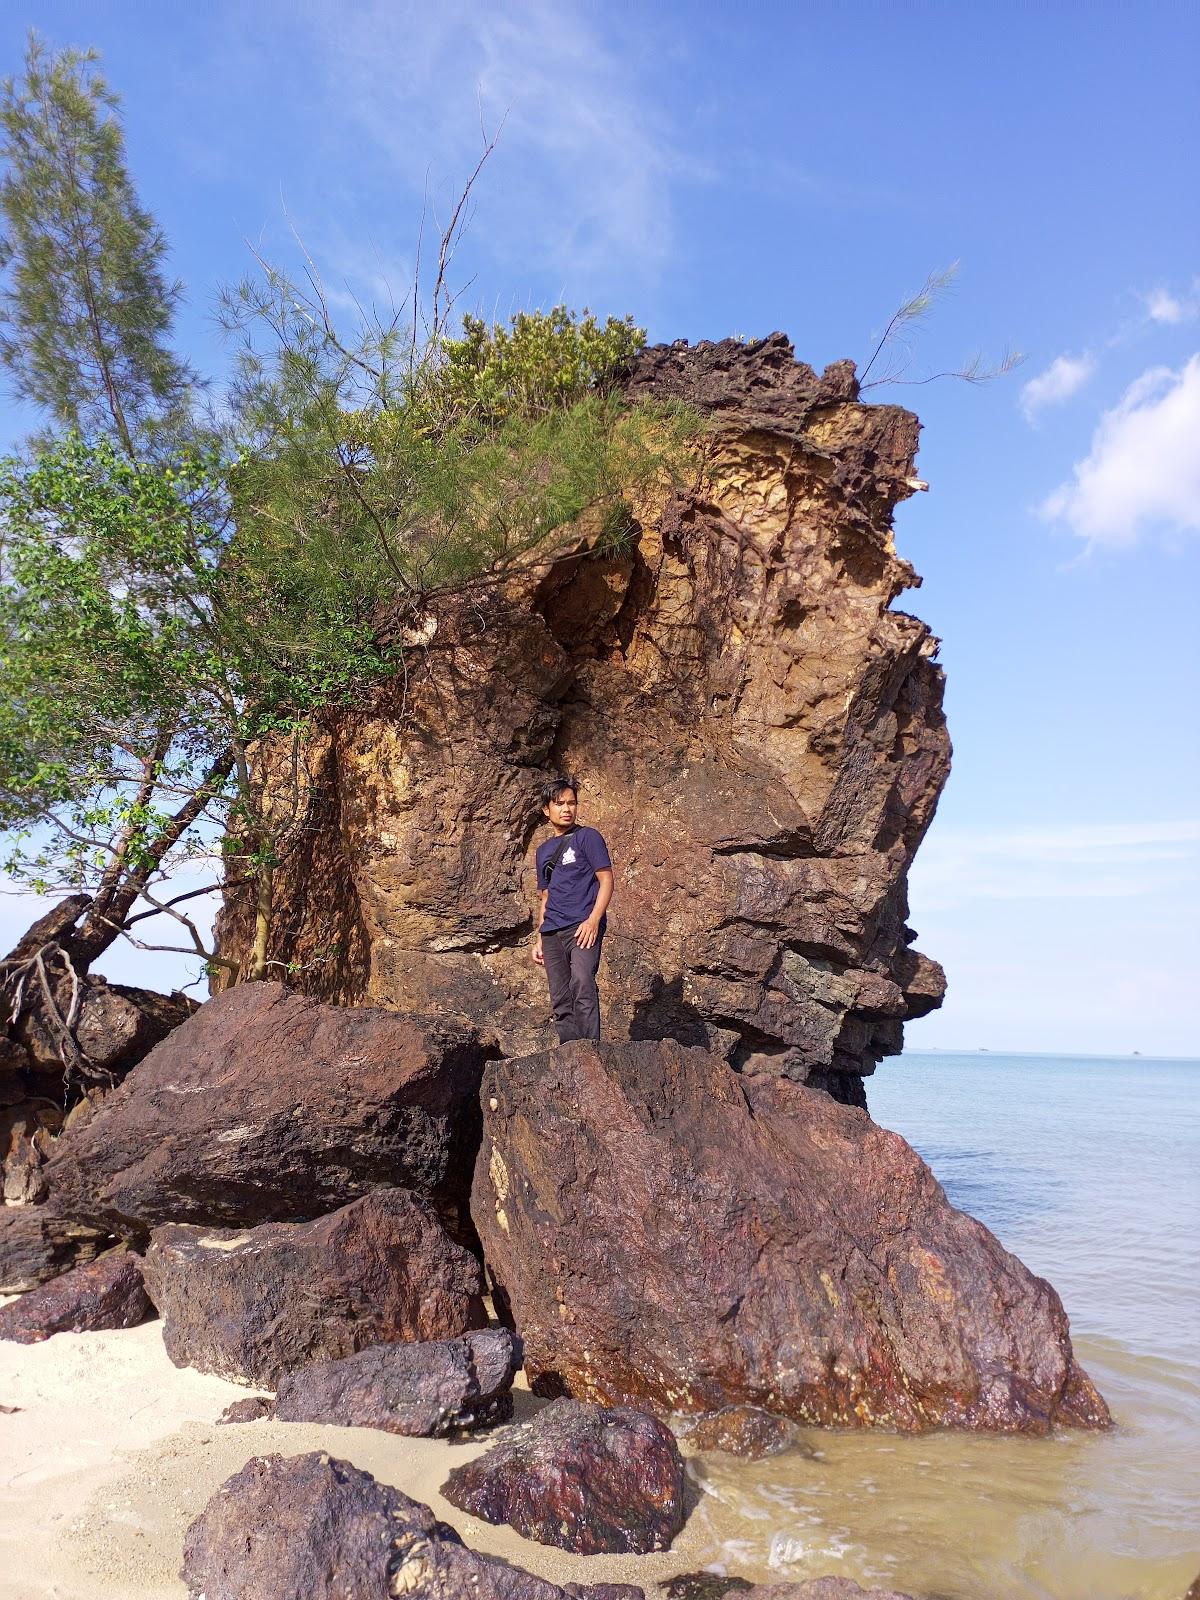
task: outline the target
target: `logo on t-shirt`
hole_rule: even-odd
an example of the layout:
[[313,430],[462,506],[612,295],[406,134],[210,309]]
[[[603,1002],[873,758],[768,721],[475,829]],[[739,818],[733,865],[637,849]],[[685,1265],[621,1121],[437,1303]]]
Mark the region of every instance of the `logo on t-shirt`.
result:
[[568,847],[563,854],[562,859],[563,864],[570,864],[576,862],[576,856],[573,847]]

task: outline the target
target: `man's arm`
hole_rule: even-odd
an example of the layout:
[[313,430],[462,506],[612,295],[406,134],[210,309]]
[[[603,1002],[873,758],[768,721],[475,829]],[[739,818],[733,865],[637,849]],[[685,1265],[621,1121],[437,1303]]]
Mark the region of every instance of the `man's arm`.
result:
[[536,964],[544,965],[541,928],[546,912],[546,906],[549,890],[540,891],[538,905],[536,938],[533,953],[533,959]]
[[577,927],[575,938],[580,948],[589,949],[594,945],[598,936],[600,922],[612,898],[615,885],[614,874],[612,868],[597,868],[596,873],[598,888],[596,903],[590,916]]

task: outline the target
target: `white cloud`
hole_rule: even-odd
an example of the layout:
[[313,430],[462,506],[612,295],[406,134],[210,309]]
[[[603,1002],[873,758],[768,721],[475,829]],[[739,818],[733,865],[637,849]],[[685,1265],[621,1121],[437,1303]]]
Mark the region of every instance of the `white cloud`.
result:
[[1038,413],[1046,407],[1062,403],[1078,392],[1096,371],[1096,360],[1087,352],[1079,356],[1063,355],[1056,358],[1049,367],[1026,383],[1020,393],[1019,402],[1027,420],[1033,423]]
[[1200,357],[1197,353],[1178,372],[1165,367],[1152,368],[1131,384],[1117,406],[1103,415],[1093,437],[1090,454],[1075,466],[1072,481],[1060,485],[1041,505],[1041,513],[1046,519],[1067,522],[1078,536],[1093,545],[1131,547],[1147,529],[1175,532],[1200,532]]
[[1189,289],[1180,294],[1162,285],[1140,295],[1144,306],[1146,319],[1165,326],[1176,326],[1194,319],[1200,314],[1200,276],[1193,279]]
[[986,901],[1021,901],[1125,899],[1159,893],[1194,871],[1200,878],[1200,818],[1176,821],[1091,824],[1029,828],[933,828],[920,849],[912,871],[913,897],[922,909],[939,910]]
[[481,151],[480,121],[492,132],[505,120],[500,145],[480,194],[480,221],[472,237],[499,256],[540,257],[564,274],[590,274],[616,258],[623,273],[639,262],[651,276],[665,267],[673,250],[671,179],[690,167],[655,96],[641,92],[638,41],[627,37],[619,51],[607,44],[586,11],[539,0],[482,8],[461,0],[420,8],[377,0],[353,9],[313,5],[307,15],[327,65],[329,92],[359,130],[357,160],[377,162],[419,193],[429,180],[438,224]]
[[1155,322],[1172,325],[1182,322],[1187,314],[1187,310],[1181,301],[1164,288],[1158,288],[1145,296],[1148,317]]

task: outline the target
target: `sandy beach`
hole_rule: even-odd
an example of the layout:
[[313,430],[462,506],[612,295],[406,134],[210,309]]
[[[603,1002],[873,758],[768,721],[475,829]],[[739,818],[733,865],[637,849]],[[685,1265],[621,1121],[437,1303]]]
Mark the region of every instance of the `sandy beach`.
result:
[[[7,1600],[179,1600],[188,1592],[179,1577],[184,1532],[218,1486],[254,1455],[325,1450],[430,1505],[473,1546],[558,1582],[628,1581],[646,1586],[696,1565],[688,1550],[700,1540],[686,1528],[669,1554],[637,1557],[577,1557],[527,1541],[511,1530],[475,1521],[448,1505],[437,1491],[451,1468],[488,1448],[488,1434],[463,1443],[401,1438],[373,1430],[271,1422],[215,1426],[224,1407],[253,1391],[170,1363],[163,1347],[159,1320],[128,1331],[59,1335],[39,1345],[0,1344],[0,1406],[18,1408],[0,1416],[0,1596]],[[517,1394],[517,1416],[527,1415],[537,1403],[525,1392]]]

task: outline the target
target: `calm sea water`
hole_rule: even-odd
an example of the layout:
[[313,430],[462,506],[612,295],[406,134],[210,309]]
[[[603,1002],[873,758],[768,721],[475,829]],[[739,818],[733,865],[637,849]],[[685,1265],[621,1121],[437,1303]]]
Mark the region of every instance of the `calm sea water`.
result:
[[696,1514],[708,1522],[710,1560],[737,1574],[780,1582],[832,1573],[943,1600],[1179,1600],[1200,1569],[1200,1062],[940,1053],[885,1062],[867,1088],[874,1119],[906,1136],[930,1164],[954,1204],[980,1218],[1032,1269],[1054,1282],[1069,1313],[1077,1353],[1113,1409],[1118,1426],[1105,1436],[1063,1434],[1049,1440],[810,1433],[811,1456],[796,1452],[751,1466],[708,1455],[695,1465],[707,1491]]

